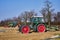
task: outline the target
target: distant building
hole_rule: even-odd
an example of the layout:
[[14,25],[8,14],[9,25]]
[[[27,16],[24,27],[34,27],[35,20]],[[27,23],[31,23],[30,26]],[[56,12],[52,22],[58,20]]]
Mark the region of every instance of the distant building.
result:
[[60,12],[57,12],[57,17],[59,23],[60,21]]

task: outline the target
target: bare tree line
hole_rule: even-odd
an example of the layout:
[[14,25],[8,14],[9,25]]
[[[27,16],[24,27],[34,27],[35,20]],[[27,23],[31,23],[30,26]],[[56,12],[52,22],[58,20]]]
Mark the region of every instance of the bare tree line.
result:
[[52,3],[48,0],[45,1],[45,6],[40,10],[42,11],[40,11],[43,16],[45,22],[48,22],[48,24],[50,27],[52,23],[51,22],[55,23],[54,22],[56,23],[54,24],[58,24],[59,21],[60,23],[60,12],[55,13],[54,10],[56,10],[52,8]]
[[26,26],[27,22],[28,21],[29,21],[32,16],[37,16],[37,13],[34,11],[25,11],[18,16],[19,17],[14,17],[11,19],[2,20],[0,23],[1,26],[8,25],[9,22],[15,22],[13,21],[17,22],[18,26],[20,23],[21,25],[23,21],[23,25],[24,23]]
[[[51,22],[56,22],[54,23],[58,24],[59,21],[60,23],[60,12],[54,13],[54,9],[52,9],[52,3],[48,0],[45,1],[45,6],[39,11],[42,15],[44,19],[45,24],[47,22],[49,26],[51,26]],[[27,21],[29,21],[32,16],[37,16],[37,13],[33,10],[31,11],[25,11],[21,13],[18,17],[14,17],[11,19],[3,20],[0,22],[0,26],[7,25],[8,25],[9,21],[10,22],[16,21],[18,24],[18,25],[23,23],[22,22],[26,25],[27,23]],[[52,21],[52,20],[53,20],[54,21]]]

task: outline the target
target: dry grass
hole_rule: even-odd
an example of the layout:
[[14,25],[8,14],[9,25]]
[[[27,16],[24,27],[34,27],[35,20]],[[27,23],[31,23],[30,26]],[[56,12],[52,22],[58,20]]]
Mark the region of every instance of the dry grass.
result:
[[18,33],[18,28],[0,28],[0,30],[5,30],[5,32],[0,32],[0,40],[39,40],[51,37],[52,36],[55,34],[60,33],[60,31],[52,32],[48,32],[40,33],[34,32],[27,34],[23,34],[19,32]]

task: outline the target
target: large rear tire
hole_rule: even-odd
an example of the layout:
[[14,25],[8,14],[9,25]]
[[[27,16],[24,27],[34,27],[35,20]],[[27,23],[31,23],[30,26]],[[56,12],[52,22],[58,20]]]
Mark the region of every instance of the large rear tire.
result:
[[24,33],[29,33],[30,31],[30,27],[26,25],[21,27],[21,32]]
[[45,32],[46,29],[44,24],[39,24],[37,27],[37,31],[40,32]]

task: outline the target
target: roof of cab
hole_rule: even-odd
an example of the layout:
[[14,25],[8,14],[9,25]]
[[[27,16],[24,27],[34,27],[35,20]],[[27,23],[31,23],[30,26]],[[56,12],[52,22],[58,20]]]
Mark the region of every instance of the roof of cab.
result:
[[31,16],[34,17],[44,17],[42,16]]

